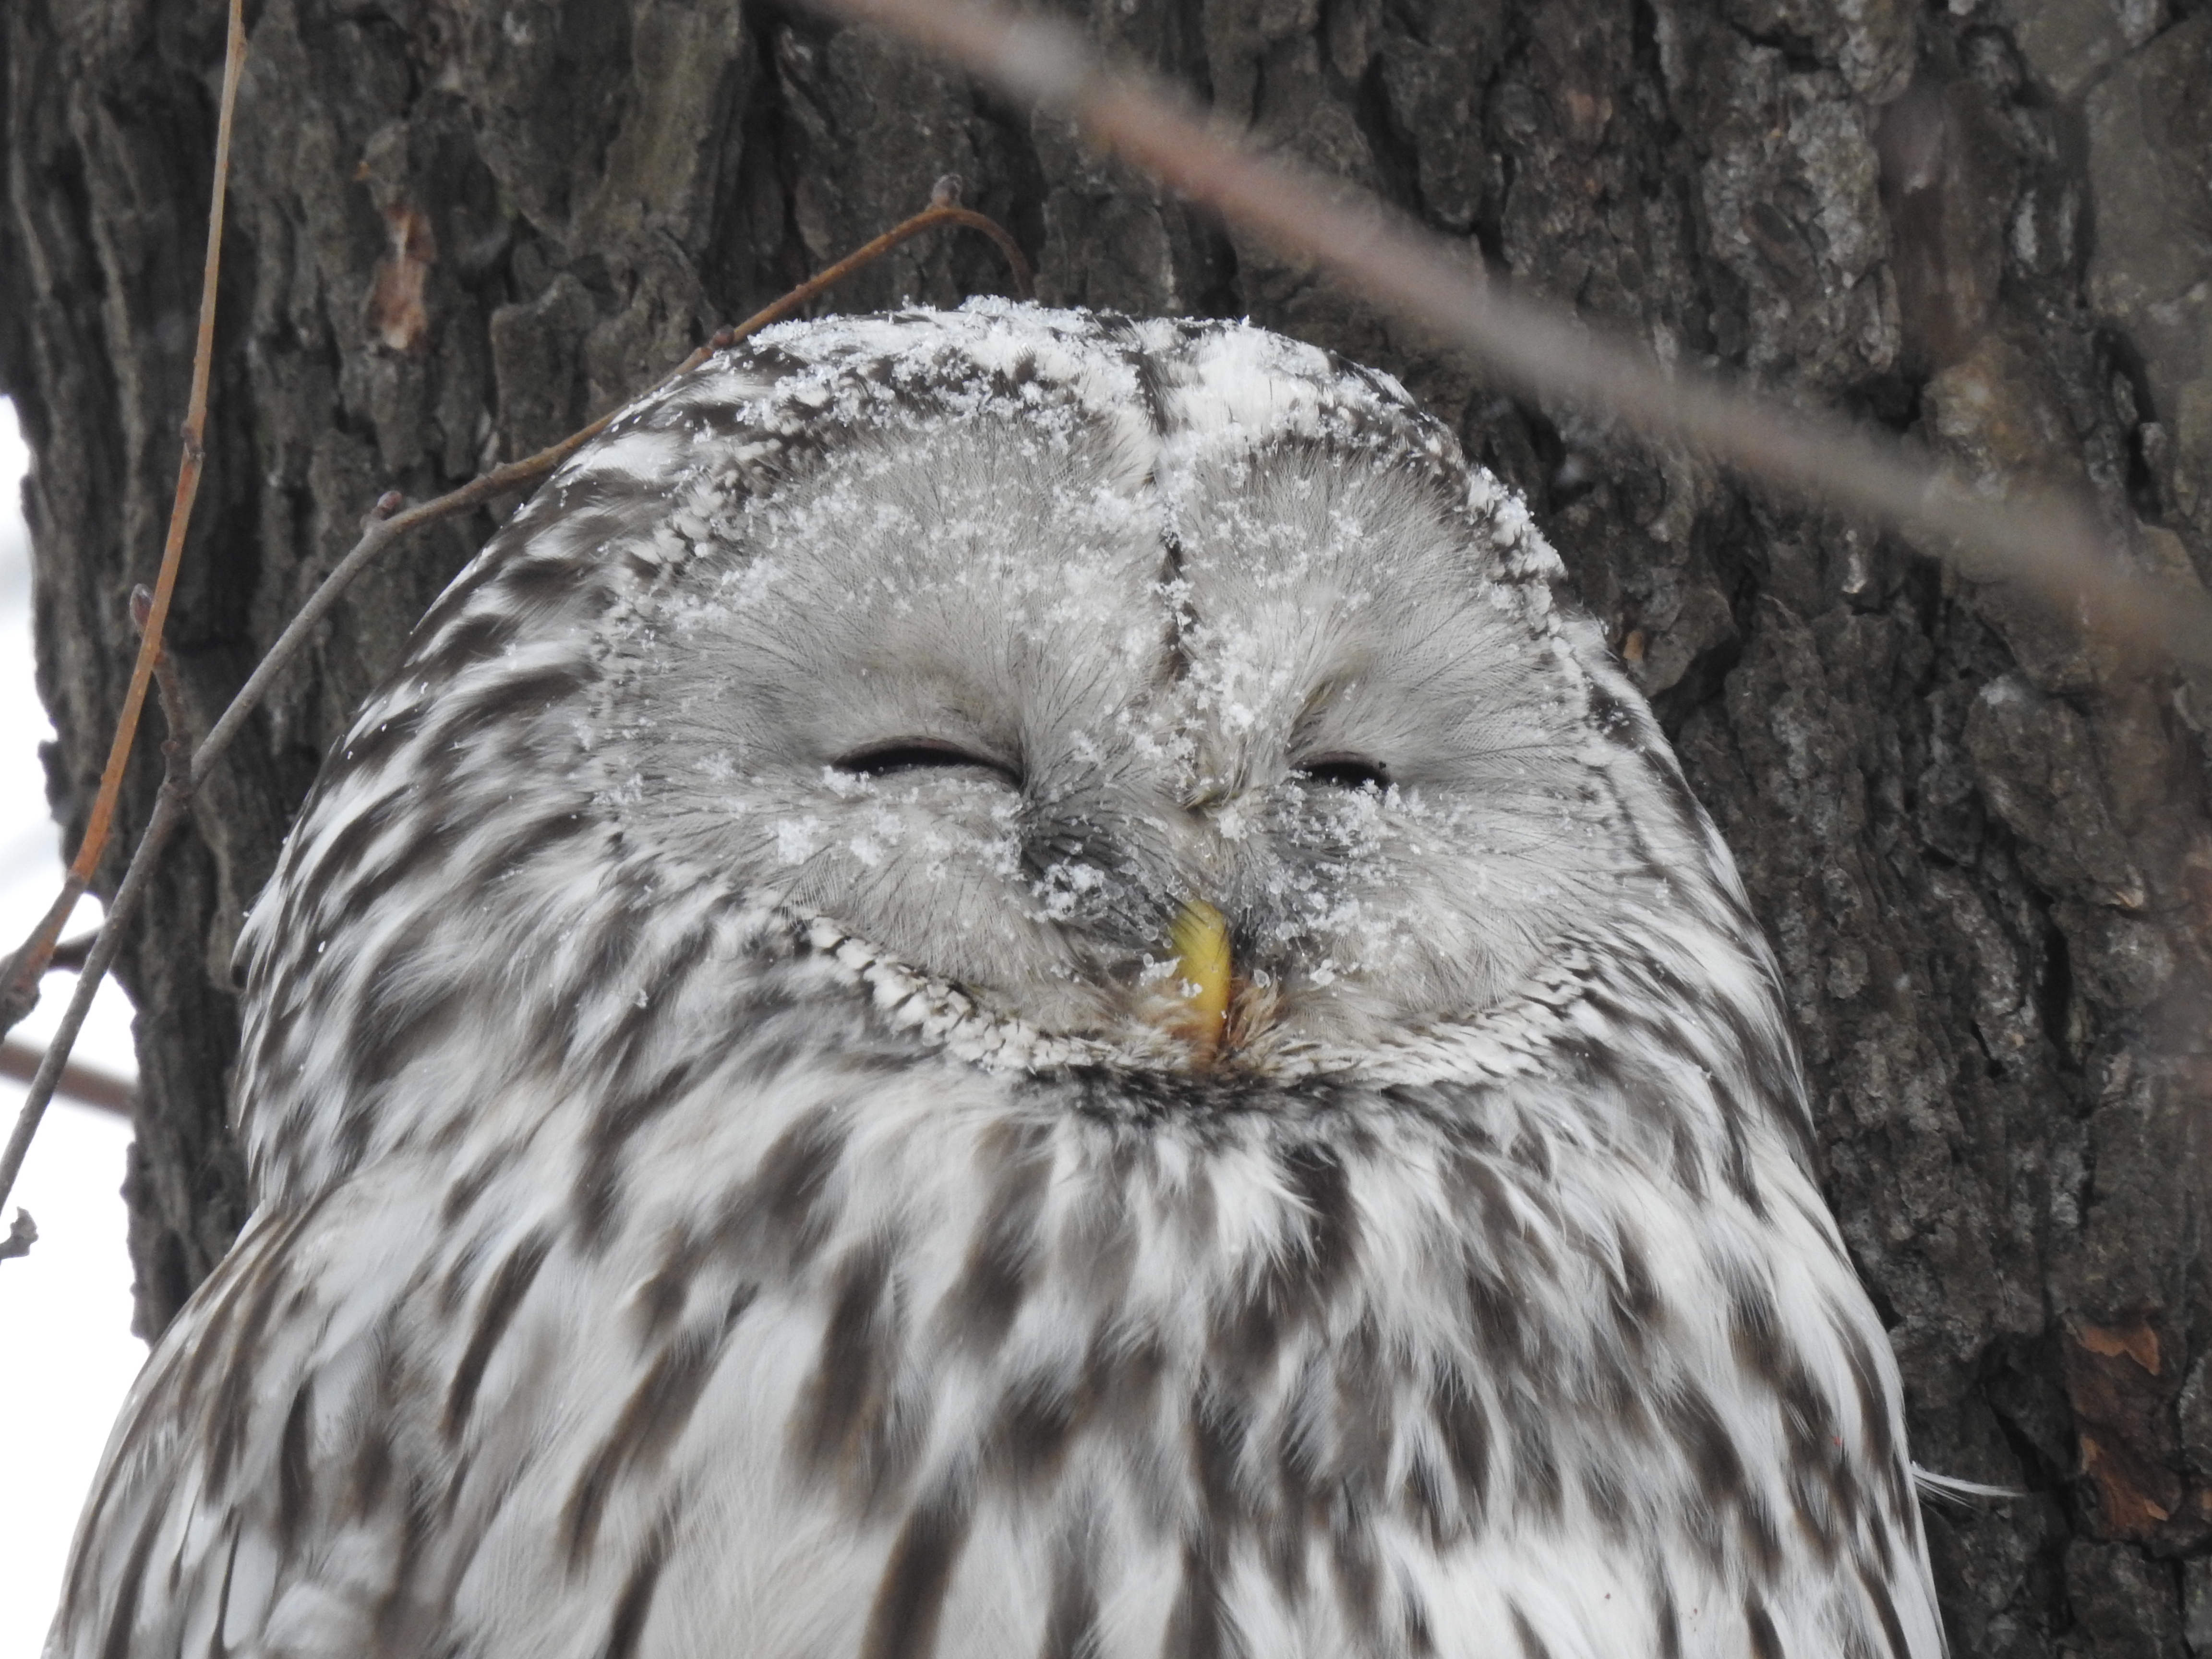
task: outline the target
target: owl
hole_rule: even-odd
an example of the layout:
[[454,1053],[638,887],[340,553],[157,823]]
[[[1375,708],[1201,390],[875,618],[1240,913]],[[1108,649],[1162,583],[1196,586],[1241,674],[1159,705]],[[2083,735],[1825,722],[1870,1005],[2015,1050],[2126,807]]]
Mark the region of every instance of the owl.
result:
[[234,1105],[258,1205],[231,1254],[161,1341],[124,1413],[82,1524],[49,1659],[1934,1659],[1942,1650],[1892,1355],[1814,1179],[1806,1095],[1771,962],[1725,848],[1525,509],[1389,378],[1247,325],[1118,318],[998,302],[784,325],[630,407],[520,511],[441,599],[330,759],[245,933],[247,1022]]

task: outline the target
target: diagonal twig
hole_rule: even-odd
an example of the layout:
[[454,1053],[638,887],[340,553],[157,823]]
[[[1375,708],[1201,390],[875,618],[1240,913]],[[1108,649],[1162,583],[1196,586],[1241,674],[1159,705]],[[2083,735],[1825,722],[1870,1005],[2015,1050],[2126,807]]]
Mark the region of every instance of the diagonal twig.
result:
[[1291,260],[1312,265],[1375,307],[1469,353],[1514,390],[1580,405],[1651,440],[1684,445],[1746,476],[1863,519],[1893,526],[1984,580],[1994,572],[2020,581],[2097,634],[2200,667],[2212,665],[2212,597],[2188,580],[2151,578],[2123,562],[2080,498],[2021,486],[1997,499],[1911,457],[1900,445],[1832,415],[1809,414],[1692,371],[1665,368],[1644,345],[1468,272],[1462,252],[1370,198],[1264,154],[1208,124],[1150,77],[1105,66],[1073,27],[988,0],[814,0],[823,9],[848,21],[872,24],[1075,123],[1091,142]]
[[243,0],[230,0],[207,239],[196,342],[179,471],[163,552],[142,630],[141,643],[87,827],[54,904],[9,963],[5,989],[0,992],[0,1031],[11,1028],[36,1000],[39,983],[72,910],[89,884],[106,847],[123,779],[157,659],[203,467],[230,151],[237,91],[246,51]]

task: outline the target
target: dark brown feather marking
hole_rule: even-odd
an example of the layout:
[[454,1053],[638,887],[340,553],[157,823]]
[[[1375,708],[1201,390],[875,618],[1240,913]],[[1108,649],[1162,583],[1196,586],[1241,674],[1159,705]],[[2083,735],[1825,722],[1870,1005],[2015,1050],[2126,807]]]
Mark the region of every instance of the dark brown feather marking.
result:
[[[414,667],[425,679],[442,681],[478,662],[491,659],[520,631],[520,617],[479,613],[458,622]],[[364,766],[374,765],[415,730],[423,717],[425,709],[420,705],[380,726],[345,750],[345,758]]]
[[1039,1371],[1017,1378],[1002,1392],[988,1440],[989,1471],[1018,1487],[1032,1488],[1051,1478],[1060,1468],[1076,1421],[1077,1402],[1069,1383],[1058,1375]]
[[205,1659],[228,1659],[230,1650],[222,1634],[227,1623],[239,1543],[239,1535],[234,1517],[232,1522],[221,1586],[217,1597],[216,1611],[210,1632]]
[[1548,1398],[1531,1398],[1517,1392],[1511,1397],[1511,1431],[1516,1480],[1512,1492],[1517,1510],[1547,1525],[1557,1521],[1564,1503],[1564,1483],[1558,1460]]
[[1584,1466],[1578,1478],[1585,1506],[1607,1539],[1617,1546],[1627,1544],[1631,1513],[1618,1469],[1600,1462]]
[[1613,1284],[1613,1307],[1617,1326],[1632,1351],[1641,1354],[1649,1340],[1662,1331],[1666,1322],[1666,1310],[1640,1246],[1632,1237],[1625,1232],[1619,1237],[1620,1273]]
[[814,1373],[791,1425],[793,1449],[805,1465],[837,1474],[848,1496],[866,1513],[891,1499],[903,1485],[926,1428],[927,1401],[902,1401],[895,1392],[904,1326],[890,1266],[896,1249],[890,1241],[879,1239],[855,1247],[841,1261],[835,1278],[833,1299]]
[[609,1435],[587,1462],[563,1509],[562,1522],[570,1571],[580,1569],[592,1551],[606,1502],[623,1473],[630,1467],[656,1464],[682,1432],[719,1360],[731,1325],[683,1332],[669,1343],[633,1391]]
[[1861,1427],[1868,1449],[1868,1461],[1881,1472],[1893,1516],[1912,1514],[1912,1502],[1894,1438],[1875,1358],[1856,1326],[1839,1310],[1831,1310],[1829,1323],[1843,1344],[1859,1404]]
[[1677,1122],[1671,1137],[1671,1170],[1675,1180],[1688,1198],[1702,1203],[1707,1197],[1707,1175],[1704,1150],[1686,1123]]
[[1523,1659],[1550,1659],[1550,1650],[1521,1609],[1509,1600],[1508,1606],[1510,1620]]
[[429,1644],[434,1632],[424,1627],[440,1615],[425,1607],[423,1565],[434,1532],[439,1543],[437,1574],[447,1586],[460,1581],[483,1536],[481,1528],[457,1541],[444,1521],[452,1516],[468,1473],[468,1461],[459,1459],[444,1498],[443,1516],[436,1518],[421,1486],[413,1483],[392,1505],[399,1538],[384,1593],[375,1609],[375,1655],[410,1659]]
[[550,1242],[543,1231],[532,1231],[502,1261],[480,1303],[476,1323],[450,1387],[444,1415],[443,1431],[449,1443],[458,1438],[472,1412],[487,1365],[546,1259]]
[[[211,1304],[207,1326],[188,1354],[147,1391],[87,1504],[80,1528],[88,1537],[101,1524],[119,1484],[125,1481],[154,1425],[168,1421],[165,1410],[183,1419],[196,1413],[212,1414],[213,1405],[199,1397],[204,1382],[219,1358],[227,1358],[226,1337],[246,1286],[267,1272],[322,1200],[318,1200],[294,1214],[272,1220],[264,1231],[244,1240],[218,1267],[203,1293]],[[64,1602],[71,1606],[84,1606],[94,1553],[74,1552],[65,1581]]]
[[1243,1518],[1258,1528],[1262,1557],[1282,1599],[1295,1602],[1305,1595],[1311,1544],[1318,1531],[1325,1528],[1334,1490],[1330,1472],[1322,1466],[1328,1452],[1325,1436],[1319,1431],[1330,1401],[1329,1364],[1321,1345],[1312,1345],[1294,1372],[1289,1387],[1274,1410],[1276,1429],[1273,1448],[1276,1487],[1273,1503]]
[[1401,1506],[1434,1549],[1441,1549],[1457,1535],[1456,1508],[1447,1504],[1442,1477],[1430,1457],[1417,1451],[1409,1459],[1401,1490]]
[[150,1508],[137,1534],[113,1594],[110,1619],[101,1649],[101,1659],[130,1659],[132,1637],[147,1565],[167,1511],[156,1505]]
[[687,1305],[692,1277],[702,1263],[704,1252],[700,1242],[685,1229],[671,1229],[663,1247],[659,1265],[640,1286],[632,1299],[641,1348],[648,1347],[662,1340]]
[[1654,1587],[1657,1628],[1658,1659],[1682,1659],[1681,1635],[1678,1612],[1670,1585],[1662,1575]]
[[1168,1622],[1162,1650],[1162,1659],[1237,1659],[1244,1651],[1220,1595],[1215,1547],[1202,1534],[1185,1541],[1181,1585]]
[[1310,1306],[1316,1310],[1357,1263],[1358,1227],[1350,1182],[1340,1154],[1334,1147],[1319,1142],[1291,1146],[1279,1155],[1285,1182],[1305,1216],[1303,1255],[1306,1270],[1301,1287],[1311,1299]]
[[1521,1299],[1515,1288],[1486,1264],[1470,1263],[1466,1278],[1469,1316],[1482,1350],[1501,1369],[1525,1369],[1528,1362]]
[[1435,1653],[1434,1638],[1425,1603],[1417,1591],[1408,1585],[1402,1589],[1403,1603],[1404,1638],[1407,1650],[1415,1659],[1425,1659]]
[[949,1492],[939,1492],[915,1508],[901,1528],[877,1592],[861,1650],[862,1659],[929,1659],[935,1650],[944,1604],[967,1534],[969,1518],[965,1501]]
[[668,1538],[657,1528],[632,1568],[616,1605],[600,1659],[632,1659],[641,1640],[668,1548]]
[[1692,1385],[1684,1385],[1662,1406],[1662,1413],[1707,1502],[1717,1508],[1736,1502],[1745,1492],[1745,1473],[1740,1455],[1722,1420],[1704,1393]]
[[262,1401],[268,1384],[262,1338],[281,1301],[293,1287],[286,1249],[307,1218],[304,1211],[296,1223],[283,1230],[259,1254],[234,1293],[246,1301],[245,1313],[237,1323],[220,1376],[213,1381],[204,1478],[209,1498],[220,1498],[227,1486],[237,1454],[245,1443],[255,1406]]
[[1745,1268],[1744,1276],[1731,1288],[1731,1340],[1739,1365],[1779,1394],[1786,1381],[1787,1360],[1778,1315],[1769,1287],[1748,1276],[1753,1270]]
[[1320,1316],[1356,1261],[1357,1228],[1349,1182],[1340,1155],[1334,1147],[1309,1141],[1284,1148],[1277,1154],[1285,1184],[1297,1205],[1292,1240],[1239,1295],[1224,1298],[1211,1328],[1208,1354],[1224,1376],[1232,1381],[1251,1377],[1272,1366],[1283,1342],[1308,1322]]
[[1893,1659],[1911,1659],[1911,1651],[1902,1624],[1887,1586],[1863,1566],[1859,1571],[1860,1580],[1875,1612]]
[[1480,1526],[1486,1504],[1491,1442],[1488,1422],[1470,1387],[1440,1367],[1431,1390],[1431,1410],[1452,1470],[1462,1507],[1470,1526]]
[[391,1079],[414,1055],[432,1046],[453,1028],[460,1007],[447,979],[419,971],[426,943],[437,930],[434,920],[425,916],[409,924],[380,945],[374,963],[365,971],[362,994],[343,1039],[351,1103],[343,1121],[343,1142],[349,1167],[364,1153],[372,1134],[378,1097],[373,1087]]
[[1746,1625],[1753,1659],[1785,1659],[1784,1650],[1772,1621],[1755,1594],[1747,1599],[1745,1612]]
[[391,1442],[376,1426],[362,1426],[348,1474],[344,1498],[346,1519],[365,1517],[376,1508],[386,1491],[393,1471],[394,1459]]
[[[441,702],[438,730],[430,736],[436,744],[449,732],[476,732],[539,712],[584,689],[592,671],[581,665],[562,663],[498,679],[482,688],[448,692]],[[522,571],[511,568],[504,579],[511,581]]]
[[1148,1431],[1166,1361],[1155,1335],[1132,1336],[1110,1322],[1103,1322],[1094,1333],[1085,1353],[1077,1400],[1077,1420],[1118,1427],[1138,1432]]
[[1781,1567],[1782,1557],[1778,1532],[1771,1512],[1763,1498],[1754,1492],[1746,1491],[1740,1502],[1741,1528],[1750,1567],[1761,1582],[1771,1583]]
[[782,1133],[764,1155],[748,1194],[748,1203],[758,1206],[769,1240],[793,1267],[805,1266],[825,1237],[836,1218],[825,1203],[827,1188],[844,1150],[847,1133],[833,1109],[823,1106],[804,1115]]
[[309,1455],[309,1442],[313,1408],[313,1382],[307,1381],[296,1390],[281,1433],[277,1470],[276,1540],[281,1559],[289,1561],[298,1544],[301,1529],[313,1500]]
[[988,1164],[992,1193],[983,1221],[972,1242],[961,1278],[947,1293],[942,1310],[948,1329],[973,1351],[988,1354],[1002,1342],[1024,1297],[1039,1250],[1038,1226],[1052,1166],[1049,1128],[1041,1123],[1001,1123],[985,1133],[978,1148],[979,1160]]
[[1090,1555],[1080,1536],[1072,1535],[1063,1538],[1054,1554],[1052,1584],[1045,1632],[1038,1659],[1097,1659],[1098,1601],[1091,1573]]

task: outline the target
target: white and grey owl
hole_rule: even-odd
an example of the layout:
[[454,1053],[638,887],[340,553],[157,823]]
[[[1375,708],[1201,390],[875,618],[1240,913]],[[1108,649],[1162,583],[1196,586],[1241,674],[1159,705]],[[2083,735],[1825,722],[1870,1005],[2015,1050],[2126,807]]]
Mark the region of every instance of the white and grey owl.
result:
[[1942,1649],[1891,1353],[1808,1170],[1807,1104],[1771,964],[1726,852],[1595,626],[1553,598],[1559,566],[1519,504],[1385,378],[1248,325],[1118,319],[998,304],[784,326],[636,405],[552,480],[444,596],[327,765],[247,932],[249,1023],[235,1104],[258,1204],[235,1249],[160,1343],[124,1414],[82,1524],[52,1659],[1932,1659]]

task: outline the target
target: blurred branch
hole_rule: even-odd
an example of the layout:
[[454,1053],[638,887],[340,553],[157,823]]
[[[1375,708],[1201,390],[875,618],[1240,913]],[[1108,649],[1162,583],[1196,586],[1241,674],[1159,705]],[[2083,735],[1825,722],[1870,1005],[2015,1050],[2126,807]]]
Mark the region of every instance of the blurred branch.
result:
[[[135,1089],[134,1084],[102,1069],[73,1062],[62,1066],[56,1091],[59,1097],[91,1107],[129,1117]],[[0,1044],[0,1076],[26,1084],[35,1079],[44,1056],[41,1051],[23,1042],[9,1039]]]
[[1105,66],[1075,28],[984,0],[815,0],[823,9],[846,21],[872,24],[1073,122],[1090,142],[1289,259],[1319,269],[1347,293],[1473,356],[1498,380],[1520,394],[1577,405],[1656,442],[1681,445],[1752,479],[1905,533],[1925,551],[1951,559],[1978,580],[1998,574],[2025,585],[2096,634],[2199,666],[2212,665],[2212,600],[2197,584],[2131,569],[2098,526],[2086,500],[2020,484],[1996,498],[1914,457],[1888,435],[1727,386],[1710,374],[1663,366],[1641,342],[1588,325],[1570,311],[1528,298],[1468,267],[1467,254],[1369,197],[1268,155],[1206,121],[1150,76]]
[[58,969],[70,971],[81,969],[96,938],[96,929],[62,941],[52,949],[47,966],[49,971]]

